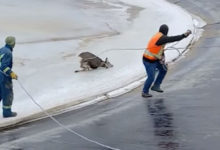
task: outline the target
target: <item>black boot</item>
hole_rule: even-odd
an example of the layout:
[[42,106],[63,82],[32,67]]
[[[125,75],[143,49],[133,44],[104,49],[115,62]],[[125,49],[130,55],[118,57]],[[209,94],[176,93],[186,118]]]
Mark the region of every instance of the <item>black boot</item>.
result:
[[142,97],[146,98],[151,97],[153,96],[151,94],[142,92]]
[[160,87],[160,86],[153,85],[151,88],[151,90],[162,93],[163,92],[164,92]]
[[3,116],[4,118],[15,117],[17,116],[17,113],[16,112],[12,112],[11,109],[7,109],[3,108]]

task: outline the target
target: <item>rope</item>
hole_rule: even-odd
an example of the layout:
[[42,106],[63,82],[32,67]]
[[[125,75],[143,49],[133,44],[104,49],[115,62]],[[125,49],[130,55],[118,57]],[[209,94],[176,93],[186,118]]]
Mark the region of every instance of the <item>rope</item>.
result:
[[32,101],[35,104],[41,109],[43,113],[44,113],[52,120],[58,125],[71,133],[78,136],[79,137],[87,141],[98,145],[102,147],[107,148],[110,150],[120,150],[120,149],[109,146],[96,141],[92,140],[91,139],[84,136],[80,134],[68,127],[67,127],[60,122],[51,115],[38,103],[36,101],[32,96],[25,88],[19,80],[17,80],[19,85],[20,85],[20,86]]
[[[171,50],[175,50],[180,54],[178,54],[179,56],[178,57],[173,59],[172,62],[173,62],[179,58],[179,57],[183,55],[186,50],[190,48],[188,47],[193,48],[213,48],[217,47],[215,48],[220,48],[220,46],[216,45],[218,46],[201,46],[195,47],[190,45],[192,45],[192,40],[193,42],[194,38],[192,38],[190,44],[187,45],[189,46],[183,47],[175,47],[173,46],[177,45],[180,41],[177,42],[171,46],[168,47],[163,50],[166,51]],[[140,51],[140,50],[142,51],[146,48],[115,48],[113,49],[107,49],[103,51],[100,53],[98,54],[100,54],[111,51]],[[86,60],[88,60],[86,61],[98,58],[98,56],[94,56],[96,57],[89,57],[85,59],[86,58],[81,58]],[[182,49],[183,51],[181,52],[180,50]],[[77,72],[78,72],[78,70],[74,71]]]
[[[164,49],[164,51],[171,50],[176,50],[179,54],[178,58],[187,50],[190,45],[192,49],[194,47],[192,46],[191,46],[194,39],[195,41],[196,29],[201,29],[200,27],[196,27],[196,26],[197,25],[193,24],[193,30],[192,34],[193,36],[189,43],[186,47],[174,47],[177,45],[182,41],[178,41],[173,44],[170,46]],[[107,49],[103,51],[100,53],[98,54],[101,54],[105,52],[114,51],[132,51],[143,50],[147,48],[113,48],[111,49]],[[205,48],[216,47],[220,47],[220,46],[210,46],[208,47],[195,47],[198,48]],[[90,58],[86,58],[86,60],[97,58],[98,57],[88,57]],[[109,28],[113,30],[110,26],[110,25],[106,23]],[[180,49],[183,49],[182,53],[181,51],[180,53]],[[192,23],[193,22],[193,18],[190,19],[192,19]],[[215,23],[218,24],[220,23],[220,22]]]
[[[142,50],[142,51],[146,48],[115,48],[113,49],[108,49],[102,52],[103,53],[107,51],[137,51]],[[187,47],[176,47],[170,46],[164,49],[165,51],[169,50],[173,50],[176,49],[174,50],[179,49],[187,49]],[[198,47],[194,46],[191,46],[191,48],[215,48],[220,47],[220,45],[215,45],[217,46],[196,46]]]

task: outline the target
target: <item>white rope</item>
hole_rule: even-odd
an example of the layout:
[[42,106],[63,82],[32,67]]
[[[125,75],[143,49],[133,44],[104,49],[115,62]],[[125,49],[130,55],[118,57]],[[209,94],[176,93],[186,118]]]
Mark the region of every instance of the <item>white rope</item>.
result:
[[74,134],[87,141],[98,145],[109,149],[112,150],[120,150],[120,149],[109,146],[98,142],[90,139],[80,134],[68,127],[67,127],[60,122],[51,115],[38,103],[36,101],[31,95],[25,88],[19,80],[17,80],[19,85],[20,85],[21,89],[22,88],[32,101],[32,102],[38,106],[42,111],[43,112],[51,119],[57,124],[61,127]]

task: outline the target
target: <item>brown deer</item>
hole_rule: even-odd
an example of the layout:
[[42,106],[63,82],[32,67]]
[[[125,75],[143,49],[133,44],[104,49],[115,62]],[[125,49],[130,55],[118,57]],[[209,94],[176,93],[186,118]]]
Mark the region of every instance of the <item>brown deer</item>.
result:
[[106,58],[104,62],[102,59],[95,55],[89,52],[83,52],[79,54],[79,56],[81,59],[80,64],[80,68],[81,66],[82,70],[75,70],[75,73],[83,71],[87,71],[91,70],[96,69],[99,67],[105,67],[106,69],[114,66],[108,61],[108,58]]

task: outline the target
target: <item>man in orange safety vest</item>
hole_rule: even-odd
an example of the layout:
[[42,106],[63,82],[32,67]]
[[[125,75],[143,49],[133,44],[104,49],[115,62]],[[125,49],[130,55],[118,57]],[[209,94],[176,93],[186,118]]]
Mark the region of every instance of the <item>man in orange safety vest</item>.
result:
[[[169,29],[167,25],[165,24],[164,24],[160,26],[159,32],[154,35],[150,40],[148,43],[147,47],[143,55],[143,63],[145,67],[147,74],[147,79],[145,82],[142,93],[142,97],[152,97],[152,96],[149,92],[150,87],[151,87],[151,90],[158,92],[163,92],[163,91],[160,87],[161,84],[167,72],[167,69],[164,62],[165,61],[164,54],[164,48],[167,43],[176,42],[174,41],[179,41],[187,37],[191,34],[191,31],[189,30],[186,32],[180,35],[174,36],[167,36],[168,31]],[[155,79],[156,70],[159,70],[156,80]],[[152,85],[153,81],[154,83],[152,87],[150,86]]]

